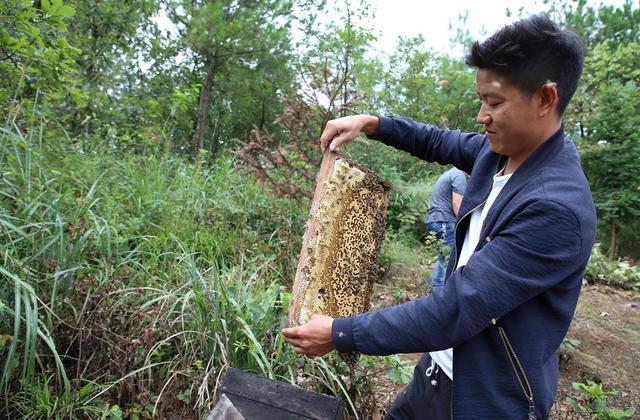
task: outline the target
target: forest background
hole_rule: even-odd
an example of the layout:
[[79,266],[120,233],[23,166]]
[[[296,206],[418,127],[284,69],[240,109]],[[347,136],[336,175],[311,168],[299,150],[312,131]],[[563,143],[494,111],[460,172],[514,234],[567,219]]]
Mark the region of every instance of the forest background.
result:
[[[392,53],[370,53],[376,37],[367,0],[324,2],[317,0],[103,0],[2,0],[0,10],[0,416],[23,418],[80,417],[101,418],[194,417],[210,410],[224,366],[232,366],[342,397],[354,416],[370,417],[371,372],[386,371],[394,381],[406,381],[410,370],[399,357],[362,358],[355,375],[334,356],[311,360],[296,357],[280,336],[320,155],[317,141],[328,119],[359,112],[404,115],[446,127],[478,131],[474,73],[457,57],[429,49],[423,36],[400,37]],[[565,129],[578,146],[598,211],[599,231],[586,279],[628,289],[640,288],[640,240],[640,11],[638,3],[628,0],[621,6],[593,5],[584,1],[550,0],[544,3],[553,20],[577,32],[585,42],[587,54],[581,85],[566,114]],[[407,261],[427,268],[436,253],[433,242],[424,236],[423,219],[432,185],[445,168],[422,162],[373,142],[360,142],[345,149],[349,155],[393,183],[381,269]],[[451,29],[451,44],[467,48],[472,41],[463,16]],[[158,27],[158,15],[171,22],[172,32]]]

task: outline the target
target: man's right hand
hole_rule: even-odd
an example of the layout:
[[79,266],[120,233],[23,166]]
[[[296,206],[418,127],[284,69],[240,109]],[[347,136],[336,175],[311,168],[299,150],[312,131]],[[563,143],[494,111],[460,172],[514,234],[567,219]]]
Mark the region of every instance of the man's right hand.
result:
[[321,136],[321,151],[324,152],[328,146],[331,151],[338,151],[341,145],[351,141],[357,137],[361,131],[367,134],[373,134],[377,131],[379,123],[379,118],[375,116],[363,115],[354,115],[328,121]]

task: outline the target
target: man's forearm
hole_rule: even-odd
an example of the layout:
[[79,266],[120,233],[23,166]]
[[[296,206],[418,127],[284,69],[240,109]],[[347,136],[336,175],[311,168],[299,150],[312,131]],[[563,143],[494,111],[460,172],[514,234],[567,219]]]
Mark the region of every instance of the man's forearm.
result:
[[385,144],[409,153],[421,159],[442,164],[452,164],[462,170],[470,172],[476,157],[485,142],[485,136],[472,133],[463,133],[458,130],[440,129],[432,125],[419,123],[409,118],[403,117],[389,117],[381,116],[379,120],[376,132],[372,134],[368,134],[369,138],[377,140]]

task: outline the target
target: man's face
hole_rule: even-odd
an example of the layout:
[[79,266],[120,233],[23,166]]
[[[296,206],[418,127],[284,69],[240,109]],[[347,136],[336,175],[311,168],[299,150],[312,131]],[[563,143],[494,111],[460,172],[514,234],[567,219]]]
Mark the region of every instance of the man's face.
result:
[[496,153],[513,158],[517,158],[529,149],[534,141],[539,123],[538,114],[539,110],[536,105],[536,94],[529,98],[505,78],[489,70],[479,69],[476,75],[477,92],[481,100],[481,106],[477,118],[477,122],[484,125],[486,135],[490,142],[491,148]]

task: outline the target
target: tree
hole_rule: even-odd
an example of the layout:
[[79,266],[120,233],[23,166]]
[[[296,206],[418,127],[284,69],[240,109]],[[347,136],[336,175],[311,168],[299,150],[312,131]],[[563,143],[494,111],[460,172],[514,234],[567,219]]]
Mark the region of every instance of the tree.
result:
[[588,5],[587,0],[570,1],[564,0],[544,0],[549,6],[549,12],[559,18],[569,28],[581,36],[587,49],[603,43],[611,43],[616,45],[637,42],[640,35],[640,10],[632,0],[627,0],[620,6],[605,5],[601,4],[595,7]]
[[591,185],[600,226],[600,241],[609,245],[609,257],[616,258],[620,252],[637,258],[640,253],[640,245],[636,235],[640,225],[640,140],[637,131],[640,109],[640,9],[634,8],[631,1],[627,1],[620,7],[606,6],[590,7],[582,0],[576,3],[562,2],[550,5],[552,10],[564,17],[564,24],[578,33],[585,43],[586,55],[582,81],[564,117],[566,130],[575,135],[582,155],[583,165]]
[[[235,110],[233,105],[236,88],[244,89],[263,101],[259,105],[259,121],[267,121],[276,114],[269,109],[273,102],[274,93],[284,85],[275,81],[281,73],[287,73],[286,65],[288,61],[290,25],[292,1],[262,0],[255,1],[179,0],[168,0],[167,5],[168,16],[177,25],[182,41],[188,48],[188,57],[200,79],[200,86],[192,148],[196,151],[204,148],[208,129],[213,128],[214,132],[209,148],[214,151],[217,147],[216,142],[222,125]],[[210,114],[215,121],[212,127]]]
[[439,55],[429,50],[423,37],[420,35],[413,38],[400,38],[395,51],[389,59],[386,73],[383,78],[384,88],[382,92],[382,106],[386,112],[408,116],[421,121],[431,122],[444,127],[455,128],[471,131],[476,128],[475,117],[477,110],[477,96],[475,92],[474,72],[467,68],[462,60],[444,55]]
[[119,144],[126,138],[131,136],[141,124],[140,115],[144,105],[136,109],[134,100],[138,95],[136,88],[145,77],[141,68],[143,51],[147,47],[145,37],[150,36],[153,23],[151,17],[159,10],[154,0],[136,0],[123,2],[116,0],[89,1],[71,0],[77,11],[77,17],[71,22],[69,30],[73,46],[80,52],[76,58],[77,72],[76,83],[84,95],[81,102],[67,104],[64,114],[71,136],[91,136],[107,145]]
[[38,105],[59,101],[70,95],[77,99],[81,96],[70,80],[76,69],[75,58],[78,52],[69,42],[67,38],[68,23],[75,13],[75,9],[61,0],[34,2],[19,0],[8,0],[0,3],[0,75],[0,105],[9,112],[5,116],[15,122],[19,118],[21,109],[28,109],[32,112],[31,106],[38,101]]

